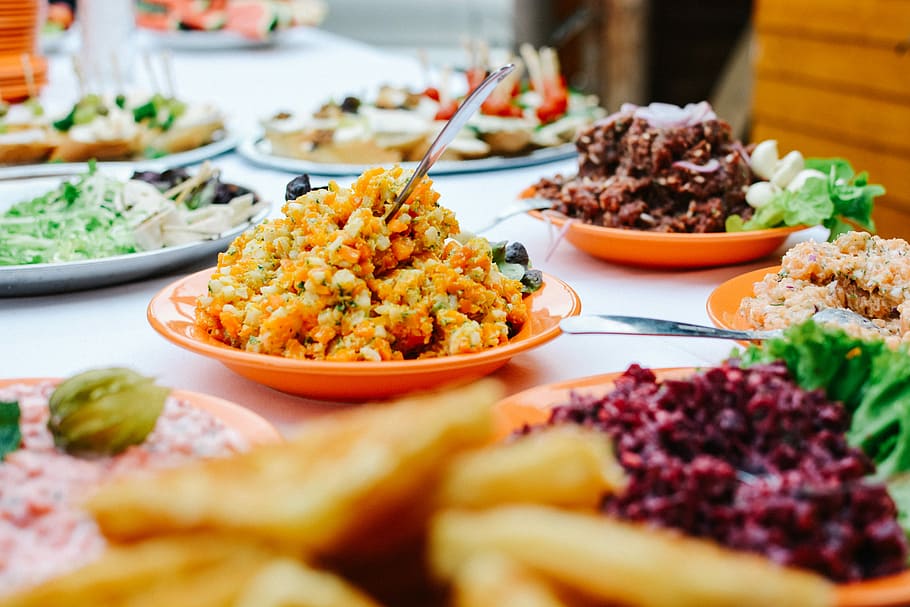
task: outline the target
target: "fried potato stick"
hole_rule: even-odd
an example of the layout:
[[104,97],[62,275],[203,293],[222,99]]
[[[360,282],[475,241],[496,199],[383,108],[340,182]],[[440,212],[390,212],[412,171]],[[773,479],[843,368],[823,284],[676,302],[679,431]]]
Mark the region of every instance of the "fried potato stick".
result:
[[501,394],[499,383],[488,380],[446,392],[413,397],[394,404],[363,407],[311,422],[290,443],[259,448],[233,458],[202,462],[163,472],[153,478],[125,479],[100,490],[87,504],[106,536],[126,540],[182,530],[219,528],[265,539],[305,552],[323,554],[347,549],[353,538],[373,538],[398,522],[394,513],[414,509],[414,502],[430,500],[442,463],[464,450],[487,444],[495,434],[491,406]]
[[460,567],[453,580],[454,599],[452,607],[567,607],[567,603],[560,599],[551,587],[528,570],[509,559],[497,554],[490,553],[472,556]]
[[762,557],[725,549],[708,542],[620,521],[601,515],[568,512],[540,506],[508,506],[475,513],[451,511],[438,515],[431,526],[430,557],[435,572],[444,579],[451,579],[468,560],[478,553],[497,552],[530,568],[546,578],[574,589],[593,598],[643,607],[696,607],[737,606],[815,607],[834,604],[834,586],[820,576],[779,566]]
[[68,607],[148,607],[166,605],[170,607],[215,607],[228,606],[259,566],[273,558],[276,554],[268,548],[227,537],[205,534],[189,534],[151,539],[135,544],[109,547],[98,560],[82,568],[11,596],[0,599],[1,607],[44,607],[64,604]]
[[231,607],[380,607],[377,603],[341,578],[329,572],[313,569],[299,562],[289,559],[276,559],[258,571]]
[[441,507],[480,508],[505,504],[530,503],[585,509],[596,508],[605,494],[622,490],[627,482],[623,469],[615,459],[609,439],[601,432],[574,426],[562,426],[549,428],[480,450],[462,454],[448,467],[441,484],[437,498]]

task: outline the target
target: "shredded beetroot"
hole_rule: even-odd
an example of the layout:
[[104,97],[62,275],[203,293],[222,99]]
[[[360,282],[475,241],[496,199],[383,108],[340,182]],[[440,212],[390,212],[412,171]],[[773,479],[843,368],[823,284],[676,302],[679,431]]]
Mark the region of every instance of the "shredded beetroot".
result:
[[884,485],[866,478],[874,469],[868,457],[846,443],[847,413],[841,405],[827,400],[821,391],[803,391],[790,380],[783,363],[743,369],[727,365],[697,373],[688,379],[657,382],[653,373],[634,364],[620,377],[611,393],[599,398],[573,394],[568,404],[553,409],[550,424],[573,423],[600,428],[613,439],[618,458],[631,479],[623,495],[605,497],[602,510],[617,517],[679,529],[689,534],[712,539],[731,548],[762,554],[779,563],[813,570],[839,581],[867,579],[904,570],[908,553],[907,540],[896,519],[896,508]]

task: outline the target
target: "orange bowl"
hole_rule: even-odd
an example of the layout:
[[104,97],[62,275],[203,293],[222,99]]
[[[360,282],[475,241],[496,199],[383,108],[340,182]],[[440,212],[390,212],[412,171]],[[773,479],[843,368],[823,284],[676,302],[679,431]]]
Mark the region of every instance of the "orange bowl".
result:
[[363,361],[345,362],[293,359],[244,351],[219,342],[194,326],[196,298],[205,293],[214,267],[180,279],[160,291],[149,303],[147,314],[151,326],[169,341],[188,350],[217,360],[241,376],[285,392],[320,399],[354,402],[387,397],[415,390],[434,388],[443,383],[476,379],[492,372],[505,364],[515,355],[543,344],[560,334],[559,320],[580,313],[581,304],[577,294],[565,283],[545,274],[542,288],[526,298],[531,317],[508,344],[473,353],[405,361]]
[[754,296],[753,284],[760,282],[768,274],[775,274],[780,270],[780,266],[773,266],[748,272],[734,277],[724,282],[712,291],[706,303],[707,313],[710,319],[717,327],[741,330],[747,330],[754,329],[739,312],[740,303],[744,298]]
[[[595,257],[620,264],[644,267],[682,269],[731,265],[754,260],[769,255],[782,245],[790,234],[805,229],[805,226],[785,227],[741,232],[699,233],[672,233],[602,227],[575,221],[568,228],[565,238],[577,248]],[[533,211],[529,214],[536,219],[550,222],[559,227],[563,226],[566,219]]]
[[[568,401],[572,391],[590,394],[602,394],[609,390],[620,372],[601,375],[538,386],[510,396],[498,402],[495,409],[500,436],[504,437],[525,426],[544,423],[549,417],[550,408]],[[896,607],[910,604],[910,570],[890,576],[866,581],[838,585],[836,589],[836,607]],[[654,369],[659,379],[683,378],[694,372],[694,368]]]
[[[172,390],[171,395],[183,401],[187,402],[192,406],[206,411],[243,437],[252,445],[257,445],[281,442],[282,438],[278,430],[267,421],[255,413],[239,405],[223,399],[208,395],[184,390]],[[34,385],[48,381],[59,382],[62,378],[25,378],[23,379],[0,379],[0,387],[4,387],[14,384]]]

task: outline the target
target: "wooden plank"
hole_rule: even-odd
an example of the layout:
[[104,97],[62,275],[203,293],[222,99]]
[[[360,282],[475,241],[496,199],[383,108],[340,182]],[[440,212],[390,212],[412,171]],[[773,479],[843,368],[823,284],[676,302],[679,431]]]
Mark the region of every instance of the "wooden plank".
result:
[[910,240],[910,212],[899,209],[890,208],[883,205],[877,205],[874,211],[873,216],[876,226],[876,233],[882,237],[891,238],[901,238],[906,240]]
[[756,80],[753,110],[755,119],[787,125],[808,132],[824,134],[831,139],[844,139],[858,146],[886,150],[910,156],[910,104],[894,102],[886,99],[848,94],[836,89],[831,90],[809,86],[804,83],[784,82],[765,77]]
[[755,23],[758,33],[769,31],[806,34],[816,37],[839,38],[886,46],[892,48],[902,43],[906,44],[910,35],[910,0],[756,0]]
[[[753,124],[751,141],[777,139],[781,154],[797,149],[806,156],[825,157],[842,157],[847,159],[857,171],[865,170],[869,172],[871,181],[885,186],[887,193],[876,200],[876,207],[885,207],[894,212],[884,215],[896,217],[895,213],[906,213],[910,216],[910,155],[900,155],[853,145],[841,139],[828,137],[817,134],[796,130],[787,125],[763,120],[756,120]],[[910,237],[909,233],[902,237]]]
[[759,38],[755,47],[755,65],[758,76],[778,80],[818,83],[829,88],[837,88],[847,93],[869,96],[884,96],[900,103],[910,104],[910,53],[900,53],[893,49],[876,46],[851,45],[828,40],[810,39],[766,31]]
[[647,76],[648,72],[648,29],[650,6],[650,0],[602,0],[603,19],[602,38],[605,42],[603,52],[604,57],[602,81],[605,82],[605,93],[602,98],[607,109],[613,112],[626,102],[645,104],[649,101]]

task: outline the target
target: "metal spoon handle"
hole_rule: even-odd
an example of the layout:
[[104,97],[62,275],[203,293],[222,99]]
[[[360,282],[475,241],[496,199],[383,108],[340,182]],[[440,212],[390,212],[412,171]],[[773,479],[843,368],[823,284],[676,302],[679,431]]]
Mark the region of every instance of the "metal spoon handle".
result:
[[432,143],[408,182],[399,193],[393,206],[384,218],[385,222],[391,220],[409,197],[417,183],[424,177],[432,166],[439,158],[472,116],[480,107],[489,95],[503,79],[515,69],[515,64],[507,64],[489,75],[462,103],[454,114],[445,125]]
[[779,335],[779,331],[749,331],[731,330],[666,320],[627,316],[609,315],[584,315],[563,319],[560,323],[560,328],[563,332],[573,334],[588,334],[593,333],[647,335],[702,337],[742,340],[765,340]]

